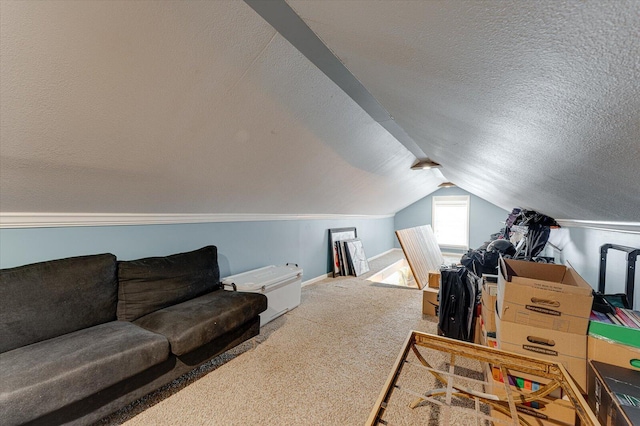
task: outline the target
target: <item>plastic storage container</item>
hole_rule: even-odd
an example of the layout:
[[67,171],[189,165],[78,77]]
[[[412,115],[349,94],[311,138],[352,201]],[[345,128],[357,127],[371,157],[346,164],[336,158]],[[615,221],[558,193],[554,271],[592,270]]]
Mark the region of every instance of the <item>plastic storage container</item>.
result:
[[299,305],[301,298],[301,284],[303,269],[293,264],[286,264],[288,265],[278,266],[272,265],[223,278],[222,282],[227,290],[230,290],[229,286],[235,285],[238,291],[262,293],[266,295],[268,299],[268,305],[267,310],[260,314],[260,322],[262,326]]

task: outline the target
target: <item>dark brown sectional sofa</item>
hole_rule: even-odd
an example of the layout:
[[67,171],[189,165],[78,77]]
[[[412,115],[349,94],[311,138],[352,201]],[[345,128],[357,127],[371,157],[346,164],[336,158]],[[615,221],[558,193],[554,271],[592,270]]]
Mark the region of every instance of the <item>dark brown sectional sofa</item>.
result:
[[228,291],[221,288],[216,246],[208,246],[193,252],[121,262],[112,254],[91,255],[57,260],[0,270],[0,424],[5,425],[24,425],[90,424],[154,390],[259,333],[259,314],[267,309],[267,298],[263,294]]

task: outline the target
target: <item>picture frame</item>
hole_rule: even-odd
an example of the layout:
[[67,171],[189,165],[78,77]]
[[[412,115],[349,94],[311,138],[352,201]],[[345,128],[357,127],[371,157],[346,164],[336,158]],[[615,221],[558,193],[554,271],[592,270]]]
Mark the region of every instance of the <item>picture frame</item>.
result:
[[353,239],[357,238],[357,231],[355,227],[346,227],[344,228],[335,228],[329,229],[329,253],[331,261],[333,276],[334,277],[346,274],[341,266],[347,263],[342,261],[342,251],[338,243],[340,241]]
[[357,277],[369,271],[369,266],[362,242],[359,238],[344,241],[345,250],[347,251],[348,262],[352,270],[353,275]]

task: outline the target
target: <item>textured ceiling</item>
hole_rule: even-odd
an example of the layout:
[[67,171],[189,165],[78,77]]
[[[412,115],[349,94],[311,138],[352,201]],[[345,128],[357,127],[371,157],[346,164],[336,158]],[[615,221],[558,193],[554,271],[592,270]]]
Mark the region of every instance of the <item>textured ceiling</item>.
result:
[[[432,172],[408,170],[415,157],[246,4],[240,1],[191,2],[0,2],[0,210],[5,212],[391,214],[434,191],[442,179]],[[288,2],[426,154],[443,164],[443,175],[465,189],[504,208],[530,207],[558,218],[640,221],[640,8],[637,2],[490,2],[293,1]]]
[[1,2],[1,84],[0,205],[3,212],[323,214],[391,214],[433,191],[442,180],[435,173],[408,171],[415,157],[243,2]]
[[640,3],[636,1],[549,1],[545,2],[493,1],[474,2],[462,1],[348,1],[332,2],[289,0],[290,5],[428,155],[443,165],[443,173],[461,187],[504,208],[518,206],[534,208],[557,218],[640,221]]

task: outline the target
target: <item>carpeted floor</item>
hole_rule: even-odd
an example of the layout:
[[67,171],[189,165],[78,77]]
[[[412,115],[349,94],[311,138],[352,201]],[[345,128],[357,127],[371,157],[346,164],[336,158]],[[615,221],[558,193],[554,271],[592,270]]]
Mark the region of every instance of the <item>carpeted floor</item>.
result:
[[[366,281],[367,277],[404,256],[398,249],[370,262],[371,272],[361,278],[349,277],[328,278],[303,288],[300,306],[263,327],[259,336],[222,355],[203,367],[101,421],[101,425],[125,424],[129,426],[144,425],[360,425],[366,422],[410,329],[436,333],[436,318],[421,315],[421,291]],[[423,423],[438,424],[437,410],[428,413],[403,409],[397,418],[399,424],[414,424],[418,418]]]

